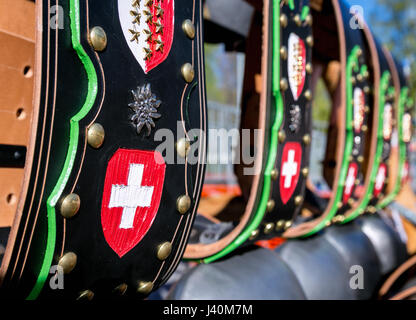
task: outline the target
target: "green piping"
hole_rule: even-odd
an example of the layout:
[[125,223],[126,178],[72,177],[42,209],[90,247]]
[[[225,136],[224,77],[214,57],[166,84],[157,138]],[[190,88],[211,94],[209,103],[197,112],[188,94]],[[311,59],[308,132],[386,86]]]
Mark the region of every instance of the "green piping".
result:
[[60,175],[57,183],[48,198],[47,203],[47,214],[48,226],[47,245],[40,272],[37,279],[36,283],[26,300],[33,300],[38,297],[47,279],[52,261],[55,248],[56,234],[55,206],[62,194],[71,173],[77,151],[79,134],[79,121],[83,119],[91,109],[96,99],[98,89],[97,76],[92,62],[84,50],[80,42],[80,25],[79,0],[70,0],[70,11],[69,13],[71,21],[70,25],[71,29],[72,46],[77,53],[79,58],[83,64],[87,74],[88,80],[88,93],[84,104],[79,112],[70,119],[70,138],[68,150],[63,170]]
[[265,170],[264,175],[264,183],[260,202],[254,217],[250,224],[245,229],[234,241],[225,248],[216,254],[201,260],[205,263],[210,263],[230,253],[246,241],[251,235],[253,230],[257,229],[263,219],[266,209],[270,194],[271,176],[271,172],[274,167],[277,153],[278,139],[278,132],[281,126],[283,118],[283,100],[280,91],[280,23],[278,23],[280,14],[280,6],[278,0],[273,0],[273,73],[272,88],[276,103],[276,114],[271,131],[270,148]]
[[381,203],[376,206],[377,209],[382,209],[386,207],[390,203],[391,203],[398,194],[401,188],[401,184],[403,176],[403,170],[406,160],[407,153],[406,150],[406,144],[403,140],[403,131],[402,122],[404,114],[405,104],[408,93],[408,88],[404,87],[401,91],[399,101],[399,107],[397,119],[397,124],[399,140],[399,168],[398,174],[396,178],[395,185],[393,191],[382,200]]
[[[346,88],[347,92],[346,97],[347,97],[346,106],[346,133],[344,150],[345,150],[340,172],[339,181],[335,193],[335,198],[328,214],[323,221],[322,221],[303,237],[311,236],[326,227],[327,223],[332,220],[338,209],[337,204],[341,201],[343,193],[346,178],[350,161],[349,158],[352,153],[354,136],[352,123],[353,119],[353,86],[350,80],[352,76],[352,71],[359,72],[358,54],[361,49],[357,44],[352,50],[348,58],[346,70]],[[361,72],[366,69],[361,68]]]
[[[292,10],[296,9],[295,8],[294,0],[289,0],[288,3],[290,9]],[[274,5],[279,5],[280,7],[280,4],[279,4],[274,1],[273,0]],[[280,16],[280,11],[279,14]]]
[[304,21],[308,15],[310,11],[310,10],[309,6],[304,6],[301,13],[301,20]]
[[374,161],[372,165],[370,164],[371,169],[370,180],[368,187],[365,192],[365,194],[359,206],[347,217],[346,217],[342,223],[346,223],[351,221],[358,217],[361,214],[365,212],[365,210],[373,196],[373,192],[375,180],[377,175],[381,160],[383,148],[383,117],[385,100],[385,96],[388,89],[388,84],[390,77],[390,71],[385,71],[382,76],[380,81],[379,100],[378,128],[377,129],[377,144],[375,157]]

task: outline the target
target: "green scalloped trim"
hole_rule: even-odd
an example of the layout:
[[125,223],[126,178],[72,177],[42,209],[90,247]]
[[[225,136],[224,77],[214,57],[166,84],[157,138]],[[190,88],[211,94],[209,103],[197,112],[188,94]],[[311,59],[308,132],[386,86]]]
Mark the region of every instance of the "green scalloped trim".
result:
[[353,129],[353,86],[350,80],[352,76],[352,71],[359,72],[364,72],[368,66],[363,65],[360,71],[359,66],[358,59],[360,48],[357,44],[351,51],[347,61],[346,72],[346,88],[347,92],[346,97],[347,97],[346,106],[346,133],[344,150],[345,150],[340,172],[338,184],[335,193],[335,199],[329,213],[323,221],[322,221],[308,233],[301,237],[307,237],[316,233],[325,228],[328,222],[330,222],[338,210],[337,204],[341,201],[350,161],[349,159],[352,153],[354,136]]
[[399,140],[399,168],[398,174],[396,178],[395,185],[392,192],[383,199],[376,207],[378,209],[382,209],[391,203],[398,194],[400,192],[402,179],[403,179],[403,170],[407,155],[406,148],[406,144],[403,140],[403,131],[402,122],[404,114],[406,100],[408,95],[408,87],[403,87],[400,93],[399,107],[397,119],[397,124]]
[[373,196],[373,191],[376,177],[380,165],[383,147],[383,117],[386,93],[389,87],[388,83],[391,76],[389,71],[385,71],[380,79],[379,102],[378,126],[377,131],[377,140],[376,153],[375,158],[373,164],[369,164],[369,169],[371,167],[370,182],[363,198],[358,207],[347,217],[341,222],[342,224],[347,223],[353,220],[359,216],[364,213],[369,203]]
[[80,23],[79,0],[70,0],[70,11],[69,13],[71,21],[70,25],[71,29],[71,34],[72,46],[77,53],[79,58],[83,64],[87,74],[88,80],[88,92],[84,104],[78,113],[71,118],[70,123],[70,139],[66,158],[63,169],[55,186],[47,201],[47,214],[48,226],[47,245],[40,272],[33,288],[26,299],[31,300],[36,299],[39,295],[49,274],[50,267],[52,263],[53,255],[55,249],[56,235],[56,216],[55,207],[67,183],[72,170],[77,151],[79,134],[79,121],[85,117],[91,109],[96,99],[98,89],[97,76],[94,66],[92,62],[80,43]]
[[269,199],[271,180],[271,172],[274,167],[277,153],[278,139],[278,132],[281,126],[283,118],[283,100],[280,91],[280,23],[275,22],[279,22],[280,10],[279,0],[273,0],[273,71],[272,88],[276,103],[276,113],[271,132],[270,147],[264,175],[264,180],[262,193],[259,205],[252,221],[236,239],[225,248],[216,254],[201,260],[205,263],[210,263],[228,254],[240,246],[250,237],[252,232],[257,229],[263,218],[266,211],[267,203]]

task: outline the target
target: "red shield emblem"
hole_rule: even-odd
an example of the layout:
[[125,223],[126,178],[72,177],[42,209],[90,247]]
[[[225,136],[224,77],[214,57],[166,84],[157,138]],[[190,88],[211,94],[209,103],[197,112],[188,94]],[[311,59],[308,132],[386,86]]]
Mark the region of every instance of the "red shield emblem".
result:
[[381,163],[379,168],[377,174],[374,187],[374,196],[376,197],[382,192],[385,182],[387,174],[387,168],[385,164],[383,163]]
[[344,205],[348,201],[352,194],[356,179],[358,171],[358,167],[356,163],[351,163],[348,169],[347,175],[345,183],[343,198],[343,201]]
[[138,244],[142,239],[150,228],[153,222],[159,207],[164,181],[166,165],[160,153],[159,152],[135,150],[119,149],[110,160],[107,167],[101,209],[101,220],[104,236],[108,244],[117,254],[120,258]]
[[291,33],[288,40],[288,68],[289,82],[292,94],[295,101],[298,99],[302,92],[304,87],[306,74],[306,51],[304,41],[300,37],[293,33]]
[[169,54],[172,44],[174,32],[174,0],[118,0],[118,4],[119,18],[125,39],[131,51],[145,73],[147,73],[165,60]]
[[282,163],[280,173],[280,182],[279,180],[281,198],[283,203],[286,204],[292,196],[298,182],[301,164],[302,153],[302,149],[300,144],[295,142],[288,142],[284,147],[282,157]]

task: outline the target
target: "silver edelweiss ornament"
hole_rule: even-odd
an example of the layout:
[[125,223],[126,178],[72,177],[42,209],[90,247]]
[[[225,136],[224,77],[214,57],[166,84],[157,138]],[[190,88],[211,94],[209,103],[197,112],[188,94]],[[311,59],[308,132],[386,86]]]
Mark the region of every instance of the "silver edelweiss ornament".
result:
[[147,84],[139,88],[138,86],[136,90],[131,90],[135,101],[127,105],[135,112],[131,119],[131,120],[136,127],[137,134],[140,134],[141,131],[145,126],[147,130],[147,136],[149,136],[151,132],[152,127],[156,127],[153,119],[157,119],[161,117],[161,114],[157,113],[157,109],[161,106],[161,101],[157,99],[156,95],[152,94],[150,84]]

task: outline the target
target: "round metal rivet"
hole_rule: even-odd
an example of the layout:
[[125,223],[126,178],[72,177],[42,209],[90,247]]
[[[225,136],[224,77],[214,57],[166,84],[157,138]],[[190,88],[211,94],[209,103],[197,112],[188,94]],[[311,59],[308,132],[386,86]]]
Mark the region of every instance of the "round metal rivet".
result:
[[194,25],[191,20],[187,19],[182,23],[182,28],[184,32],[187,36],[188,38],[193,39],[194,39],[195,35],[195,29]]
[[77,299],[78,300],[86,300],[91,301],[94,297],[94,292],[93,292],[90,290],[85,290],[81,292],[80,293]]
[[80,206],[80,198],[77,194],[73,193],[68,195],[63,199],[63,200],[60,207],[60,212],[62,216],[66,218],[70,218],[77,214],[79,210]]
[[105,136],[105,131],[102,125],[98,123],[93,123],[88,129],[87,136],[87,140],[89,145],[94,148],[99,148],[103,144]]
[[377,212],[377,209],[373,206],[369,206],[367,209],[368,212],[373,214]]
[[342,202],[338,202],[337,205],[338,210],[339,209],[342,208],[343,204]]
[[370,112],[370,108],[367,104],[364,109],[365,113],[369,113]]
[[351,199],[347,199],[349,200],[347,201],[350,206],[353,206],[355,203],[354,199],[350,198]]
[[182,75],[185,81],[189,83],[193,81],[194,77],[194,71],[193,67],[190,63],[186,63],[182,66],[181,71]]
[[366,69],[366,71],[364,71],[364,78],[368,79],[369,77],[369,73]]
[[309,169],[306,167],[302,169],[302,175],[305,177],[307,177],[309,173]]
[[309,134],[305,134],[307,135],[304,135],[302,139],[303,139],[304,144],[307,146],[311,143],[311,136]]
[[358,179],[356,179],[354,183],[356,184],[354,185],[359,185],[360,184],[360,180]]
[[364,89],[364,93],[368,94],[370,91],[370,87],[369,86],[365,86]]
[[313,24],[313,19],[312,15],[308,14],[305,19],[306,24],[310,26]]
[[280,49],[280,55],[282,59],[286,60],[287,58],[288,52],[286,47],[284,46],[283,45]]
[[357,157],[357,161],[360,163],[362,163],[364,161],[364,157],[361,155]]
[[357,56],[361,56],[362,54],[362,49],[359,48],[357,51]]
[[182,214],[184,214],[188,211],[191,206],[191,198],[187,195],[183,195],[179,197],[178,198],[176,204],[178,212]]
[[164,260],[170,255],[172,248],[172,244],[169,242],[164,242],[158,246],[157,253],[157,257],[158,259],[163,261]]
[[271,174],[270,172],[270,176],[272,180],[276,180],[278,176],[278,172],[277,169],[272,169]]
[[65,275],[69,273],[75,268],[77,261],[77,256],[76,254],[72,252],[69,252],[65,254],[59,259],[58,266],[61,267]]
[[314,44],[313,36],[309,36],[306,38],[306,42],[311,48]]
[[124,295],[126,292],[128,288],[128,285],[124,283],[122,284],[121,284],[114,289],[113,292],[119,295]]
[[350,82],[354,85],[356,83],[356,79],[353,75],[350,80]]
[[362,125],[362,131],[365,132],[369,129],[368,128],[366,125]]
[[286,221],[284,220],[279,220],[276,224],[276,230],[278,231],[283,229],[285,225]]
[[269,234],[273,231],[274,227],[274,223],[267,223],[264,228],[264,234]]
[[299,14],[296,14],[293,18],[293,20],[296,24],[297,26],[301,26],[302,22]]
[[278,136],[278,138],[279,142],[283,143],[285,141],[286,137],[286,135],[284,131],[279,131]]
[[306,90],[304,94],[305,98],[310,101],[312,98],[312,94],[310,90]]
[[249,240],[254,240],[259,234],[259,230],[253,230],[251,233],[250,238],[249,236]]
[[107,44],[107,37],[105,32],[103,28],[98,26],[91,28],[90,35],[90,42],[95,51],[102,51],[106,48]]
[[288,88],[288,83],[287,79],[283,78],[280,81],[280,87],[282,91],[286,91]]
[[294,198],[294,202],[296,206],[300,206],[298,205],[302,204],[303,200],[303,197],[299,195],[300,196],[297,196]]
[[272,199],[270,199],[267,203],[267,204],[266,208],[267,212],[271,212],[274,209],[275,205],[275,201]]
[[140,281],[138,285],[137,292],[141,294],[148,294],[152,291],[153,287],[153,283],[151,282]]
[[286,221],[284,225],[284,229],[286,230],[290,228],[292,226],[292,222],[290,221]]
[[360,74],[357,75],[357,80],[361,82],[361,80],[362,82],[364,78],[363,77],[363,76]]
[[280,21],[281,26],[284,28],[286,27],[288,23],[288,19],[286,15],[285,14],[281,14],[279,19]]
[[190,143],[186,138],[182,138],[178,140],[176,144],[176,148],[178,155],[184,158],[189,154],[190,148]]
[[311,63],[307,63],[305,67],[305,69],[308,74],[312,74],[313,68]]

